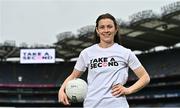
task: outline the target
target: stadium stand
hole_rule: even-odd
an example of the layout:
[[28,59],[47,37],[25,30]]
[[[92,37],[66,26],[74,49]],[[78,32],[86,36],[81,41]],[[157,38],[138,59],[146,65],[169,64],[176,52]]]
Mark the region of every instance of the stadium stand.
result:
[[[4,74],[2,71],[0,77],[1,80],[0,85],[0,96],[1,94],[0,101],[1,105],[5,105],[26,106],[42,106],[43,103],[46,103],[45,106],[61,106],[57,101],[57,96],[58,90],[60,85],[63,81],[70,73],[75,63],[76,62],[62,62],[55,64],[42,64],[34,65],[36,64],[28,65],[21,64],[15,63],[1,63],[1,67],[0,70],[4,70]],[[154,52],[146,54],[142,54],[138,56],[141,61],[146,67],[152,79],[150,85],[144,89],[142,91],[127,97],[132,106],[142,105],[142,100],[147,102],[152,106],[159,105],[164,105],[164,103],[168,101],[168,105],[169,104],[177,105],[174,103],[178,103],[180,98],[180,79],[179,81],[180,74],[179,69],[180,71],[178,60],[177,58],[180,58],[180,48],[176,49],[168,50],[158,52]],[[136,79],[130,70],[129,72],[130,74],[127,86],[133,83]],[[18,76],[21,75],[22,79],[21,81],[18,81]],[[82,106],[82,102],[74,105]],[[81,78],[86,79],[85,75]],[[165,69],[162,69],[165,65]],[[143,105],[147,107],[147,104]],[[68,67],[70,68],[63,68]],[[173,70],[172,68],[173,65]]]
[[[43,106],[47,107],[50,106],[59,107],[64,105],[58,103],[57,98],[58,90],[65,78],[69,75],[72,70],[75,63],[71,59],[78,56],[81,50],[93,44],[93,36],[94,26],[87,26],[80,29],[78,34],[76,37],[73,33],[69,32],[60,33],[57,37],[58,42],[55,42],[53,46],[34,46],[29,47],[25,44],[19,47],[16,46],[14,41],[5,41],[4,44],[0,44],[0,106],[29,106]],[[122,45],[135,51],[137,50],[143,52],[137,56],[147,69],[151,77],[151,83],[140,92],[127,96],[130,106],[135,107],[147,107],[145,106],[152,107],[179,107],[180,105],[180,66],[179,62],[180,54],[180,47],[175,47],[180,41],[180,31],[179,33],[180,25],[180,2],[176,2],[171,4],[167,6],[162,7],[162,13],[159,15],[155,14],[150,10],[139,12],[131,16],[131,22],[120,22],[120,29],[121,41]],[[54,48],[56,51],[56,58],[61,58],[65,61],[61,62],[57,62],[53,64],[22,64],[18,61],[9,61],[7,60],[14,57],[19,58],[20,52],[23,48],[35,49],[44,48]],[[137,80],[131,70],[129,70],[130,75],[126,86],[130,85]],[[158,51],[153,49],[158,46],[164,46],[168,48],[166,50]],[[83,103],[72,104],[72,107],[76,106],[80,107]],[[81,78],[86,79],[87,73]]]
[[[147,106],[156,107],[160,106],[161,107],[166,105],[166,103],[169,105],[176,107],[179,106],[180,96],[180,91],[179,87],[180,81],[179,79],[180,75],[179,60],[176,58],[179,58],[180,49],[179,48],[177,49],[167,50],[163,51],[150,53],[141,55],[138,56],[142,63],[144,64],[148,71],[151,77],[151,82],[148,87],[147,87],[140,92],[134,94],[128,97],[130,103],[132,102],[131,106],[132,105],[133,107],[133,103],[136,107],[140,103],[142,107],[142,101],[143,101],[148,104],[143,106]],[[130,70],[129,74],[130,73],[129,79],[127,85],[131,85],[136,79]]]

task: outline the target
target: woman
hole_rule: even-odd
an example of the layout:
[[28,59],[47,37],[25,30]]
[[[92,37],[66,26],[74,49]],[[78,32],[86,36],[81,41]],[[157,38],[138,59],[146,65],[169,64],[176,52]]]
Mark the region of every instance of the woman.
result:
[[[70,76],[68,76],[60,88],[58,97],[60,102],[62,102],[65,106],[70,104],[68,100],[67,96],[64,90],[67,82],[73,79],[79,77],[88,67],[88,74],[87,78],[88,84],[88,91],[86,97],[84,101],[84,107],[87,108],[128,108],[129,106],[125,96],[134,93],[138,91],[144,87],[150,82],[150,78],[147,72],[138,59],[132,51],[118,44],[120,42],[118,34],[118,25],[114,17],[110,14],[106,13],[99,16],[96,21],[95,38],[96,44],[84,49],[80,54],[78,59],[74,67],[74,69]],[[129,66],[133,71],[137,75],[138,79],[134,84],[129,87],[122,86],[127,82],[128,76],[128,70]]]

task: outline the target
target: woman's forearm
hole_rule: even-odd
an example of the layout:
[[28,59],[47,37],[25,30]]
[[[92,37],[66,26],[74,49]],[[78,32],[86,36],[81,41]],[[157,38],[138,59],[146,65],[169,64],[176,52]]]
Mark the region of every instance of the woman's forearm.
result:
[[133,85],[128,88],[130,92],[130,94],[134,93],[138,91],[144,87],[150,82],[150,78],[148,74],[145,74],[137,80]]
[[69,81],[78,77],[80,77],[81,74],[78,70],[78,73],[75,69],[71,74],[71,75],[68,76],[65,80],[61,86],[60,90],[63,90],[64,91],[66,85],[68,81]]

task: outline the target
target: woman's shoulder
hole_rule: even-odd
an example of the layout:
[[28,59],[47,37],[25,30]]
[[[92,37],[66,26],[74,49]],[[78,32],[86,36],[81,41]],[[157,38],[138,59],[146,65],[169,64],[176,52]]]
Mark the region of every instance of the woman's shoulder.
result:
[[81,52],[87,52],[93,50],[96,46],[97,48],[97,44],[94,44],[90,46],[83,49]]
[[121,50],[129,52],[130,51],[132,50],[124,46],[117,43],[115,44],[116,48],[117,48]]

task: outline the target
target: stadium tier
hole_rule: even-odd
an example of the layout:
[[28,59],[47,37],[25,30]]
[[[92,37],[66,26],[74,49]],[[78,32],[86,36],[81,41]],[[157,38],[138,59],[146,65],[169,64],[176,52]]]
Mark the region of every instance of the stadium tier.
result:
[[[30,47],[24,43],[20,47],[16,47],[15,41],[5,41],[2,45],[0,42],[0,106],[22,106],[33,106],[37,107],[44,106],[46,107],[51,106],[57,107],[64,106],[58,102],[58,92],[59,88],[65,79],[71,72],[75,64],[75,61],[71,61],[73,58],[78,57],[80,52],[85,48],[93,44],[94,26],[87,26],[79,30],[79,35],[78,33],[76,37],[72,32],[67,32],[61,33],[57,35],[57,42],[54,43],[53,46],[43,46],[39,45]],[[142,63],[145,67],[150,75],[151,81],[149,85],[142,90],[134,94],[126,96],[131,107],[137,107],[180,107],[180,62],[179,64],[180,56],[180,31],[179,33],[180,25],[180,2],[176,2],[178,3],[173,3],[167,6],[162,7],[162,11],[160,15],[158,15],[151,11],[151,10],[139,12],[131,16],[131,21],[126,23],[127,22],[119,22],[120,30],[120,34],[121,44],[126,47],[132,49],[132,51],[139,51],[143,53],[137,56]],[[55,59],[62,59],[62,62],[49,63],[21,64],[20,61],[21,60],[15,61],[9,59],[16,58],[20,58],[21,49],[49,49],[55,49]],[[129,86],[134,83],[137,79],[131,70],[129,70],[129,77],[126,85],[124,86]],[[167,48],[166,50],[158,51],[154,50],[158,46],[162,46]],[[75,103],[68,107],[81,107],[83,103]],[[87,73],[86,71],[81,78],[86,81]],[[43,58],[47,59],[51,58],[51,56],[46,56]],[[23,58],[25,61],[26,57]]]
[[[12,63],[8,63],[2,62],[4,63],[0,63],[0,101],[1,105],[30,106],[42,106],[43,102],[47,106],[64,106],[59,104],[57,100],[58,89],[64,80],[71,72],[75,63],[76,62],[62,62],[54,64],[26,64]],[[180,58],[180,49],[172,49],[158,52],[154,52],[146,54],[142,54],[138,56],[140,60],[146,67],[151,77],[151,83],[145,88],[142,91],[129,96],[127,96],[129,102],[131,106],[143,105],[142,100],[147,101],[151,105],[164,105],[164,102],[169,101],[169,104],[172,103],[175,105],[180,101],[180,79],[179,81],[180,73],[180,66],[178,58]],[[131,70],[129,72],[130,74],[129,79],[126,85],[127,86],[131,85],[136,79]],[[73,106],[82,106],[82,103],[76,103],[78,104],[73,104]],[[81,77],[86,80],[86,73]]]

